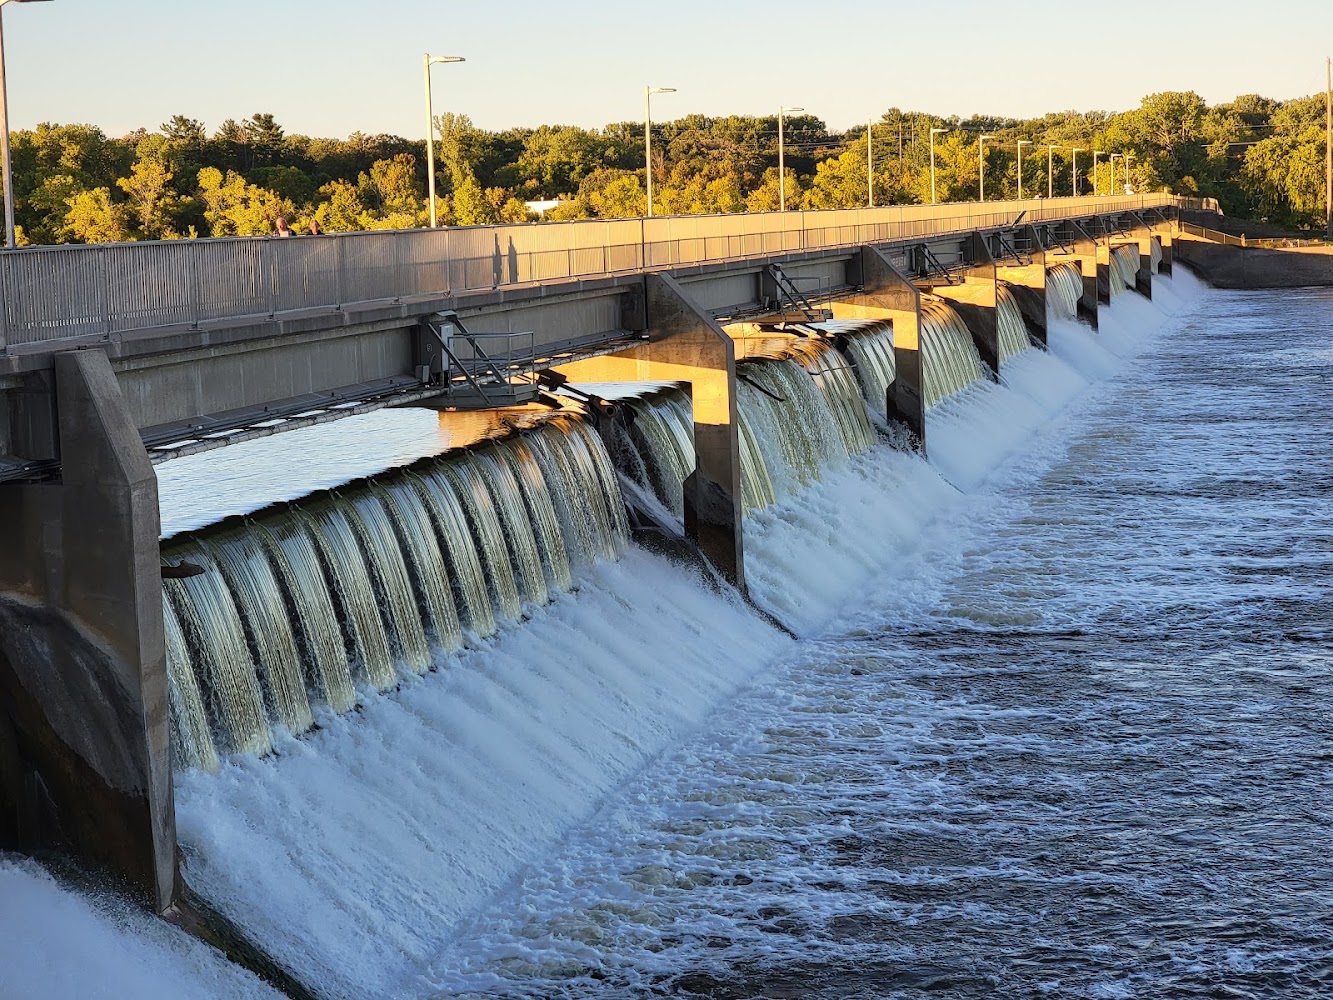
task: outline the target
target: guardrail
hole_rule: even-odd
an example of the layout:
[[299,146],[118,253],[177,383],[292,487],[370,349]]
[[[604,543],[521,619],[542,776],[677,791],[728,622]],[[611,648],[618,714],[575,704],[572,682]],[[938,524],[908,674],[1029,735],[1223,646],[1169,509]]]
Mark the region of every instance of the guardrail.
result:
[[431,297],[515,285],[679,267],[706,262],[877,243],[1006,226],[1020,216],[1031,222],[1171,206],[1202,208],[1203,200],[1152,195],[1043,199],[1004,202],[890,206],[886,208],[582,221],[273,238],[235,238],[42,247],[0,252],[0,354],[33,350],[55,341],[110,342],[129,332],[170,327],[195,328],[224,321],[247,321],[318,309],[341,310],[353,304]]

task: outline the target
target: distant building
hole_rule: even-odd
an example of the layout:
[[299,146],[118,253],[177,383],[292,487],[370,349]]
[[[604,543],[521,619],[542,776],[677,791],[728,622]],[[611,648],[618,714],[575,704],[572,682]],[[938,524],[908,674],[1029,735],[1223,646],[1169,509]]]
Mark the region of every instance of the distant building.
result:
[[547,212],[565,203],[563,200],[559,199],[528,201],[525,204],[528,210],[543,218]]

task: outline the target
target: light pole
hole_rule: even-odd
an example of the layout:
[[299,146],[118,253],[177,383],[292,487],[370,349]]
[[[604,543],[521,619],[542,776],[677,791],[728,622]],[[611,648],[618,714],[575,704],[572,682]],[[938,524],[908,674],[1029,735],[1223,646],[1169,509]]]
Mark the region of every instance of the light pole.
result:
[[1125,183],[1126,193],[1128,193],[1130,182],[1130,161],[1133,157],[1133,153],[1124,153],[1125,169]]
[[664,87],[654,87],[648,84],[645,88],[645,153],[646,175],[647,217],[653,217],[653,178],[651,148],[651,98],[652,94],[674,93],[676,88]]
[[1074,147],[1070,149],[1071,154],[1072,184],[1073,196],[1078,198],[1077,152],[1086,151],[1084,147]]
[[1017,163],[1018,185],[1018,199],[1023,201],[1023,195],[1022,150],[1023,146],[1033,144],[1028,140],[1019,139],[1016,144],[1017,146]]
[[997,136],[986,134],[981,134],[978,139],[979,147],[979,201],[984,203],[984,169],[985,165],[984,152],[984,142],[988,139],[993,139]]
[[1053,199],[1053,150],[1064,148],[1054,144],[1048,144],[1048,199]]
[[785,211],[785,152],[784,145],[785,139],[784,130],[785,112],[804,112],[802,107],[788,107],[780,106],[779,111],[778,131],[779,173],[779,211]]
[[930,128],[930,166],[931,188],[931,204],[937,204],[936,189],[935,154],[935,136],[950,130],[943,128]]
[[1326,57],[1326,155],[1325,159],[1326,175],[1326,227],[1328,239],[1333,240],[1333,57]]
[[[1092,154],[1092,177],[1094,184],[1094,196],[1099,195],[1099,186],[1097,170],[1097,157],[1106,154],[1102,151],[1093,149]],[[1114,174],[1112,177],[1112,185],[1114,182]]]
[[432,56],[427,53],[423,57],[423,67],[426,113],[427,135],[428,194],[430,223],[431,228],[437,227],[437,213],[435,171],[433,106],[430,70],[432,65],[439,63],[460,63],[465,61],[463,57],[451,56]]
[[10,140],[8,122],[7,95],[5,85],[5,75],[3,41],[3,5],[8,2],[34,2],[34,0],[0,0],[0,158],[3,175],[3,196],[5,211],[5,247],[14,248],[16,244],[15,212],[14,207]]

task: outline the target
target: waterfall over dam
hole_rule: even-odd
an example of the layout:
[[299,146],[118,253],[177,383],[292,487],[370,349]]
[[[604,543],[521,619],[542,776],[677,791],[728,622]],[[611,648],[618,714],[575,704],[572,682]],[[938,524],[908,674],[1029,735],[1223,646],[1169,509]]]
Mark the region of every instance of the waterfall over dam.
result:
[[[1054,264],[1047,275],[1049,329],[1031,333],[1014,290],[995,282],[992,360],[984,361],[972,315],[942,296],[921,293],[919,351],[931,460],[905,449],[891,406],[903,358],[887,320],[816,319],[736,343],[735,406],[748,587],[738,593],[685,548],[689,481],[696,468],[694,399],[688,382],[570,383],[539,406],[509,413],[459,447],[441,431],[456,415],[386,412],[228,448],[230,468],[247,468],[249,500],[209,494],[206,463],[164,464],[163,560],[200,571],[162,581],[182,874],[191,889],[251,943],[318,996],[426,996],[472,988],[457,951],[524,873],[562,850],[565,838],[772,667],[813,651],[832,622],[845,620],[874,586],[893,588],[885,568],[948,530],[959,504],[1073,400],[1147,341],[1164,308],[1135,295],[1136,247],[1111,253],[1114,297],[1098,335],[1074,321],[1085,284],[1077,266]],[[600,926],[636,919],[607,900],[571,918],[568,933],[596,948]],[[373,452],[408,423],[415,427],[378,467],[351,454],[343,476],[328,455]],[[497,977],[533,975],[532,995],[548,995],[551,970],[522,958]],[[675,885],[667,846],[642,877]],[[799,769],[754,778],[761,784],[816,780]],[[1170,307],[1179,297],[1167,282],[1160,297]],[[746,811],[744,796],[718,808]]]

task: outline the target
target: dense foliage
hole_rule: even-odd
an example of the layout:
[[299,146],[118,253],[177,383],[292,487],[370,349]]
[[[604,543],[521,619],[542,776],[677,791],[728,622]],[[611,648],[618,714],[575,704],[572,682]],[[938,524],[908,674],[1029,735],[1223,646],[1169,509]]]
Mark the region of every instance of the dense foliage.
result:
[[[357,133],[344,140],[288,135],[270,114],[257,114],[242,122],[227,120],[210,136],[200,122],[178,115],[154,133],[141,130],[113,139],[92,125],[46,125],[13,134],[16,212],[24,243],[95,242],[272,233],[281,216],[298,232],[401,228],[427,223],[424,141]],[[873,124],[873,168],[876,204],[930,201],[930,129],[947,128],[935,141],[937,194],[939,201],[974,200],[978,189],[978,135],[994,135],[986,144],[986,193],[991,199],[1017,196],[1017,142],[1024,139],[1023,186],[1028,197],[1048,192],[1048,146],[1055,145],[1049,189],[1059,196],[1072,191],[1070,148],[1083,147],[1078,163],[1083,194],[1092,191],[1091,149],[1101,150],[1094,186],[1102,193],[1124,190],[1126,155],[1132,189],[1217,197],[1227,212],[1305,228],[1323,223],[1324,141],[1322,96],[1280,102],[1252,95],[1210,108],[1197,94],[1187,92],[1152,94],[1137,109],[1118,114],[1062,112],[1031,120],[989,118],[945,119],[892,109]],[[436,119],[439,214],[443,224],[467,225],[532,219],[528,201],[560,201],[545,218],[635,217],[645,212],[642,124],[624,121],[596,131],[558,124],[488,133],[461,116],[445,114]],[[661,215],[776,210],[779,184],[776,118],[691,116],[654,125],[654,208]],[[786,200],[789,208],[855,207],[867,201],[867,126],[836,134],[811,115],[786,120]]]

